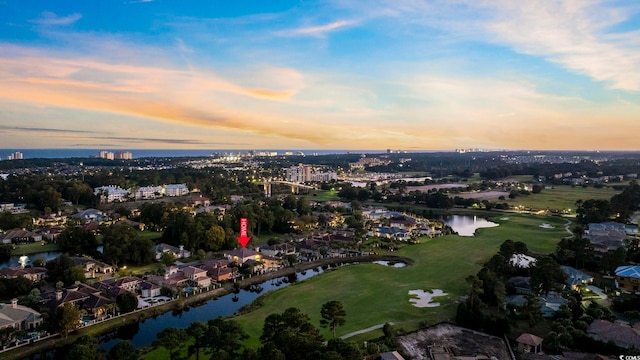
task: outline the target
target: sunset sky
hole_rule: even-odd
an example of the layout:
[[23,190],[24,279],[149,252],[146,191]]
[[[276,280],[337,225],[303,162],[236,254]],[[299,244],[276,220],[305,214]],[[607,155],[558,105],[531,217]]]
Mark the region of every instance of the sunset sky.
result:
[[466,1],[372,0],[280,1],[56,0],[0,0],[0,148],[211,149],[357,149],[452,150],[456,148],[521,149],[640,150],[640,1],[619,1],[577,0],[558,1],[470,0]]

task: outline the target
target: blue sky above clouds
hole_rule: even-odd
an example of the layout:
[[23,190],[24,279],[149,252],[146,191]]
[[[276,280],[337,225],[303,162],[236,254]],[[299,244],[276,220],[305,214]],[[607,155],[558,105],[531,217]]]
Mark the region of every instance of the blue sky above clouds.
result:
[[5,147],[25,148],[80,147],[138,148],[267,149],[371,149],[444,150],[458,148],[637,150],[640,107],[640,4],[634,1],[426,1],[356,0],[223,2],[219,1],[4,1],[0,3],[0,138]]

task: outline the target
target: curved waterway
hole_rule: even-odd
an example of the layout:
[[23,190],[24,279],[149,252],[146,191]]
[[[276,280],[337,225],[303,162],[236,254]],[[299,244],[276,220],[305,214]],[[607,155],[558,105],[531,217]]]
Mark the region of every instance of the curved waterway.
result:
[[307,279],[323,272],[321,267],[296,273],[295,280],[290,276],[286,276],[267,281],[257,286],[251,287],[254,289],[259,286],[262,290],[260,292],[241,289],[237,295],[233,292],[215,299],[211,299],[199,305],[187,307],[181,311],[168,312],[140,322],[123,326],[108,334],[101,336],[101,346],[107,351],[122,340],[129,340],[134,347],[139,348],[150,346],[156,338],[157,334],[166,328],[172,327],[177,328],[185,328],[195,321],[205,322],[212,319],[234,315],[242,307],[249,304],[262,295],[270,291],[285,287],[291,283]]

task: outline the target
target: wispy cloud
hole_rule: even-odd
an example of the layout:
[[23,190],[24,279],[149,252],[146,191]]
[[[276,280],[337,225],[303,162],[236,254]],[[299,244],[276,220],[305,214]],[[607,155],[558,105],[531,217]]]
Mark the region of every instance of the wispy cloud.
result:
[[29,132],[62,133],[77,133],[81,134],[96,133],[92,131],[88,131],[68,129],[46,128],[21,127],[15,126],[8,126],[0,125],[0,129],[15,130]]
[[640,92],[640,48],[637,41],[638,32],[610,32],[611,28],[628,20],[640,12],[640,5],[621,7],[604,7],[601,1],[586,2],[580,1],[531,1],[516,4],[508,1],[500,1],[492,4],[491,8],[495,10],[496,17],[484,25],[487,30],[503,43],[510,44],[517,51],[528,54],[541,56],[549,61],[598,81],[608,83],[613,88]]
[[359,23],[359,20],[341,20],[339,21],[335,21],[327,24],[314,26],[304,27],[279,31],[276,34],[280,36],[288,37],[303,36],[313,36],[320,37],[324,36],[328,33],[340,30],[346,28],[351,27]]
[[78,13],[71,14],[66,16],[59,16],[52,12],[47,11],[42,13],[40,18],[34,19],[30,21],[39,25],[52,26],[59,26],[70,25],[81,19],[82,15]]

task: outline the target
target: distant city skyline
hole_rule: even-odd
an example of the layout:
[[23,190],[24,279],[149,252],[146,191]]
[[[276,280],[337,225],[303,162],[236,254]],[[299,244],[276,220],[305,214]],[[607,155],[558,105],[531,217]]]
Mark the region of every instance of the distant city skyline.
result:
[[369,0],[225,2],[213,1],[171,2],[163,0],[75,1],[0,0],[0,141],[5,149],[63,148],[120,150],[153,149],[224,149],[371,150],[400,149],[411,151],[468,148],[527,150],[639,150],[640,110],[640,3],[633,1],[529,1],[495,0],[421,1]]

